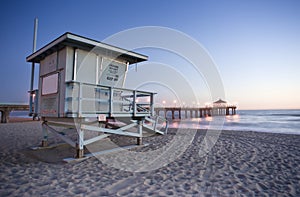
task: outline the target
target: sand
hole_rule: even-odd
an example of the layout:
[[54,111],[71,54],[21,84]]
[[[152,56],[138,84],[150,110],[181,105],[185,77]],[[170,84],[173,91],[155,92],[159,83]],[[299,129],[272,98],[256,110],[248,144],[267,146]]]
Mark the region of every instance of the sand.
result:
[[[223,131],[215,145],[207,155],[199,156],[200,145],[207,131],[201,130],[197,131],[195,138],[182,155],[175,160],[162,167],[152,171],[140,172],[125,171],[112,167],[106,163],[94,157],[89,158],[80,162],[66,163],[62,162],[63,157],[73,157],[74,151],[69,145],[61,144],[53,148],[35,151],[29,148],[39,145],[42,138],[41,123],[37,121],[28,121],[4,124],[0,124],[0,196],[300,196],[300,135],[291,135],[251,132]],[[141,152],[161,147],[176,136],[176,130],[171,130],[167,136],[155,136],[144,139],[145,143],[150,145],[134,151]],[[110,140],[119,143],[130,143],[135,142],[131,138],[112,136]],[[62,143],[59,139],[50,135],[49,144]]]

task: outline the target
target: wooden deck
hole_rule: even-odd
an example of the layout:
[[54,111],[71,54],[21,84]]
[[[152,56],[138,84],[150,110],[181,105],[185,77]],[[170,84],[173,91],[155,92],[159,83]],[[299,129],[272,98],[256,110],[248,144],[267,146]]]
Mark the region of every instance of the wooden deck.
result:
[[29,110],[29,105],[25,104],[0,104],[1,119],[1,123],[8,123],[9,121],[9,116],[11,111],[22,111]]

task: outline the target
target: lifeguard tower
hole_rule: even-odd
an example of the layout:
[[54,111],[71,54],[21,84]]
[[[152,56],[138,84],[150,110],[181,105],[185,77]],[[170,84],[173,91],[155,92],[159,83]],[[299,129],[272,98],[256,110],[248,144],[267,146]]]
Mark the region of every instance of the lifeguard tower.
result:
[[[80,158],[84,156],[84,146],[107,137],[111,134],[116,134],[136,137],[138,145],[142,143],[142,137],[147,134],[152,133],[165,134],[167,130],[167,124],[166,120],[154,114],[154,97],[155,93],[137,90],[125,89],[124,84],[129,64],[136,64],[140,62],[146,61],[148,57],[140,54],[113,46],[70,33],[65,33],[39,50],[30,55],[26,58],[27,62],[39,63],[39,81],[38,90],[30,91],[30,97],[35,96],[35,103],[31,105],[30,113],[34,111],[38,116],[42,118],[42,123],[44,135],[42,142],[42,146],[47,146],[48,135],[48,131],[53,132],[66,142],[76,149],[76,157]],[[71,127],[76,128],[77,134],[76,140],[69,138],[65,133]],[[98,135],[86,140],[85,133],[90,131],[97,132]],[[57,131],[57,126],[66,128],[62,131]],[[36,109],[32,109],[34,105]]]

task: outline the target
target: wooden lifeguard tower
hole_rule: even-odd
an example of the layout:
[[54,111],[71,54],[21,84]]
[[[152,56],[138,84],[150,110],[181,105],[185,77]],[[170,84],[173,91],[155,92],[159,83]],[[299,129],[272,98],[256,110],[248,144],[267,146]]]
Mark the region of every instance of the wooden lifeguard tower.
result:
[[[53,132],[70,145],[76,148],[76,156],[79,158],[84,156],[84,146],[107,137],[111,134],[116,134],[129,136],[137,138],[138,144],[142,144],[142,138],[145,133],[154,133],[165,134],[167,130],[167,123],[165,119],[155,115],[154,110],[154,97],[155,93],[137,90],[126,89],[123,87],[129,65],[145,61],[149,58],[143,55],[70,33],[65,33],[39,50],[30,55],[26,58],[27,62],[40,63],[39,74],[39,81],[38,90],[30,91],[31,95],[35,94],[36,99],[30,99],[36,101],[35,105],[30,106],[36,106],[36,112],[43,121],[42,125],[44,134],[42,145],[47,147],[48,131]],[[77,131],[77,139],[73,140],[67,137],[64,132],[55,130],[57,126],[67,128],[74,127]],[[84,133],[89,131],[98,132],[98,136],[86,140]],[[140,101],[137,103],[137,97]]]

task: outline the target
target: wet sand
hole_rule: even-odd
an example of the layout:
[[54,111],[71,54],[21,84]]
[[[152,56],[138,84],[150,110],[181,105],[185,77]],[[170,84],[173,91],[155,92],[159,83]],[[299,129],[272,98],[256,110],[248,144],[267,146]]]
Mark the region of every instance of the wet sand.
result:
[[[61,144],[52,148],[34,151],[29,148],[39,145],[42,138],[41,123],[37,121],[28,121],[4,124],[0,124],[0,196],[244,196],[300,196],[300,135],[291,135],[253,132],[223,131],[212,149],[205,155],[199,155],[199,150],[202,149],[201,144],[206,134],[206,130],[198,130],[192,142],[183,153],[175,160],[160,168],[151,171],[139,172],[124,171],[113,167],[95,157],[89,158],[80,162],[66,163],[62,162],[63,158],[74,156],[74,149],[66,145],[50,133],[49,144]],[[144,152],[162,147],[177,135],[176,130],[172,129],[167,136],[154,136],[143,139],[149,146],[131,151]],[[114,136],[109,139],[117,144],[130,144],[136,142],[133,138]]]

